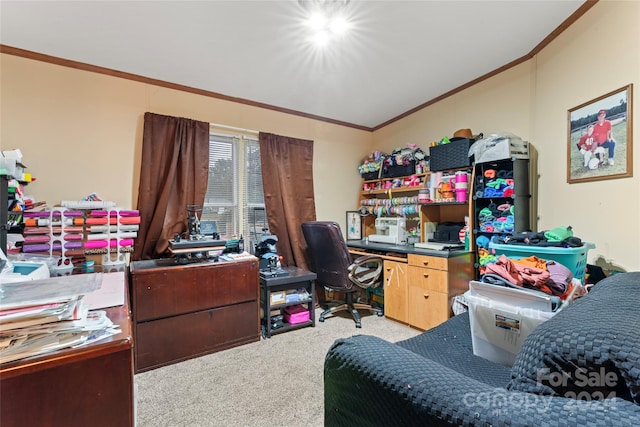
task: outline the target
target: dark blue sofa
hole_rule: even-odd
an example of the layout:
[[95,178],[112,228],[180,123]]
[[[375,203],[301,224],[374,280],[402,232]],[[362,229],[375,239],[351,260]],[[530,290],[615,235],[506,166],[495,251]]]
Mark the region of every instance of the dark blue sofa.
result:
[[598,283],[589,294],[573,302],[549,320],[538,326],[526,339],[511,369],[473,355],[468,314],[456,316],[439,326],[408,340],[392,343],[373,336],[361,335],[335,341],[326,355],[324,373],[325,426],[442,426],[446,425],[491,426],[640,426],[640,272],[616,274]]

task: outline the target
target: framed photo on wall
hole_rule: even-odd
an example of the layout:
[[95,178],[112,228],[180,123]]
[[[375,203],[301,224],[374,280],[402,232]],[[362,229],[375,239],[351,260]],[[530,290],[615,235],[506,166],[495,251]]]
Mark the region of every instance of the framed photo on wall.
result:
[[567,175],[567,183],[575,183],[618,178],[633,177],[632,132],[632,83],[578,106],[568,111]]
[[363,238],[362,221],[359,211],[347,211],[346,214],[347,236],[347,240],[360,240]]

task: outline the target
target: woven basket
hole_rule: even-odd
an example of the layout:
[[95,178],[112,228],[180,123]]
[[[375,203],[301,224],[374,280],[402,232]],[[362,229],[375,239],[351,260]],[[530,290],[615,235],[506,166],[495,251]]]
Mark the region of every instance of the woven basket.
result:
[[468,155],[469,149],[474,140],[465,138],[441,145],[438,145],[430,147],[430,171],[442,171],[466,167],[471,165],[471,160]]

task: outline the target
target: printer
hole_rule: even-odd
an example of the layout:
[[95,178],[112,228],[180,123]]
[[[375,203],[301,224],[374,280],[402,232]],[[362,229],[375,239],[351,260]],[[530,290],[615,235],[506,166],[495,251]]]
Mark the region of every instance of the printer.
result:
[[369,241],[374,242],[400,245],[406,244],[407,239],[406,234],[406,219],[399,217],[378,217],[375,221],[375,225],[376,233],[368,235]]

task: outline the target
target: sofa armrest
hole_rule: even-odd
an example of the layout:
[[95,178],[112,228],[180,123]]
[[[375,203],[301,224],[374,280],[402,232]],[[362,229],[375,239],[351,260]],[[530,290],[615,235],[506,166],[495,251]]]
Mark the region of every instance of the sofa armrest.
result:
[[326,356],[324,371],[325,426],[351,426],[356,425],[379,426],[500,425],[519,426],[529,425],[544,426],[580,426],[593,424],[599,420],[604,425],[640,425],[640,407],[630,402],[618,398],[597,402],[578,401],[557,396],[543,396],[493,387],[465,376],[397,345],[372,336],[360,335],[335,341]]

